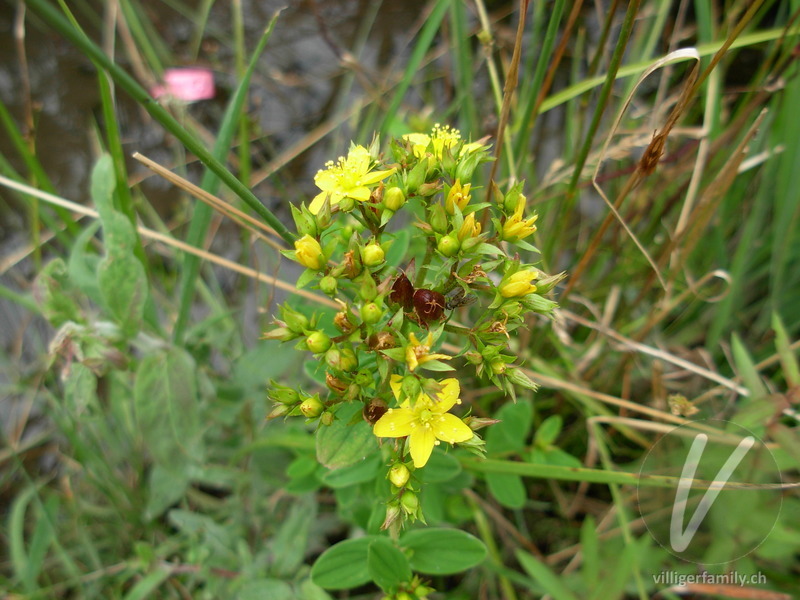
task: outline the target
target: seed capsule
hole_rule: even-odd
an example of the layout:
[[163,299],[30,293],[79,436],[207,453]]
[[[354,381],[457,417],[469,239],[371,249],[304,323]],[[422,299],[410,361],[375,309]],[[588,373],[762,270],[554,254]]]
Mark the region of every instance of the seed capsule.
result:
[[386,402],[380,398],[373,398],[364,406],[363,413],[363,417],[370,425],[374,425],[386,412],[388,408]]
[[444,316],[445,298],[441,293],[432,290],[424,289],[419,289],[414,292],[413,299],[413,304],[416,311],[421,320],[427,323],[440,320]]

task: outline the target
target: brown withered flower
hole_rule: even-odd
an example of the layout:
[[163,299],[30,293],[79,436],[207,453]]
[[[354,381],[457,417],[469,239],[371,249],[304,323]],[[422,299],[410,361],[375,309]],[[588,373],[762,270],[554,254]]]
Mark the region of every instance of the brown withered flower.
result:
[[414,290],[413,286],[405,273],[401,273],[396,279],[393,285],[389,296],[389,300],[394,303],[402,306],[405,311],[411,311],[413,308],[413,300]]
[[374,425],[388,410],[388,406],[386,402],[380,398],[372,398],[364,407],[362,413],[364,418],[370,425]]

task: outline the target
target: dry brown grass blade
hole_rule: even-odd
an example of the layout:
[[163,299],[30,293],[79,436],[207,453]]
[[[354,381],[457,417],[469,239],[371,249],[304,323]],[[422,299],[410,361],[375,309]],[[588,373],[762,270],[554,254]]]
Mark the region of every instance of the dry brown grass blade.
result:
[[271,228],[262,222],[245,213],[221,199],[211,194],[180,176],[141,154],[137,152],[132,156],[160,176],[226,216],[237,222],[240,226],[247,229],[266,243],[277,250],[285,249],[283,245],[263,235],[259,229],[277,237],[277,233]]
[[[143,237],[198,256],[203,259],[248,277],[276,287],[293,294],[304,297],[319,304],[339,308],[338,304],[327,298],[302,289],[296,289],[294,284],[283,281],[278,278],[239,264],[206,251],[202,250],[166,235],[142,226],[137,226],[137,230]],[[0,184],[36,197],[50,204],[62,207],[75,213],[97,219],[99,215],[96,211],[70,201],[4,177],[0,175]]]

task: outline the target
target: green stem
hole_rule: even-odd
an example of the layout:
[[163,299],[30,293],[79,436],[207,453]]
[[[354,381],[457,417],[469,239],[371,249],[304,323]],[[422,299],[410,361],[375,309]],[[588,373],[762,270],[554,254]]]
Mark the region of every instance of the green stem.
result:
[[147,111],[150,115],[179,140],[229,187],[235,193],[259,215],[288,243],[293,243],[295,237],[271,211],[265,207],[249,188],[240,181],[195,138],[178,123],[170,113],[157,103],[137,81],[117,65],[93,42],[74,28],[54,7],[45,0],[28,0],[27,4],[50,26],[74,44],[84,53],[103,68],[119,86],[123,89]]

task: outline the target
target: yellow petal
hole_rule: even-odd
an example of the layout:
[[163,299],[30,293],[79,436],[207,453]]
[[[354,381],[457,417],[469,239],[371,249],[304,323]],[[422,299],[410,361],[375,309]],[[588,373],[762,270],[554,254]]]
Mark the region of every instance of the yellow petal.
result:
[[436,438],[449,443],[455,443],[468,441],[473,435],[472,431],[462,420],[451,414],[444,414],[432,420],[433,431]]
[[320,211],[324,204],[328,192],[323,191],[316,195],[310,204],[309,209],[310,212],[315,215]]
[[421,424],[417,424],[410,434],[409,441],[410,453],[416,468],[421,468],[426,464],[432,452],[435,442],[435,435],[430,427],[426,427]]
[[374,435],[378,437],[387,437],[394,438],[407,436],[413,432],[411,425],[414,420],[414,413],[409,409],[401,408],[399,409],[389,409],[375,424],[373,428]]
[[365,202],[370,199],[371,194],[371,190],[363,185],[359,187],[355,187],[348,190],[345,195],[359,201]]
[[441,382],[443,387],[442,390],[438,395],[438,401],[434,405],[434,411],[437,413],[447,413],[456,403],[460,403],[459,399],[460,387],[458,380],[454,378],[448,378]]
[[328,169],[323,171],[320,171],[315,175],[314,180],[315,184],[321,189],[326,191],[330,191],[334,189],[338,186],[339,177]]
[[398,374],[392,374],[390,380],[390,386],[396,400],[399,400],[403,377]]
[[366,174],[360,179],[361,183],[365,185],[369,185],[381,181],[394,173],[397,170],[393,168],[392,169],[381,171],[376,171]]

